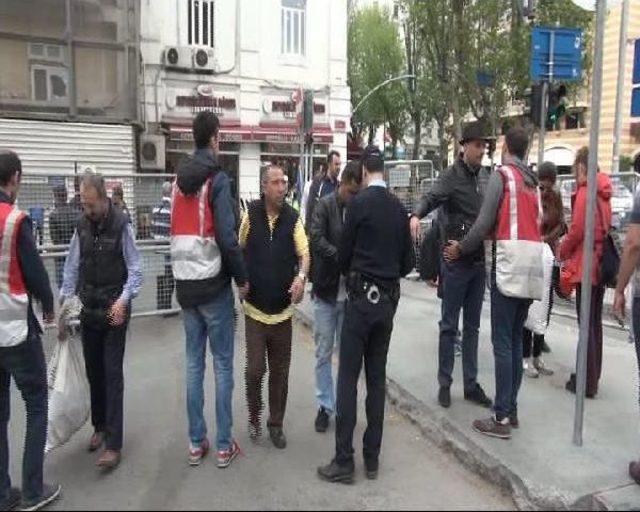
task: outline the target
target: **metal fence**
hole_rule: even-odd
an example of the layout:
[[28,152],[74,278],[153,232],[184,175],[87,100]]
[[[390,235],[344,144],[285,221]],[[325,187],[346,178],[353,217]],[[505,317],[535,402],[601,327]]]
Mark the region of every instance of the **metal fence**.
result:
[[385,179],[388,184],[390,190],[398,197],[409,212],[413,211],[418,204],[421,198],[432,186],[437,177],[437,174],[432,161],[428,160],[403,160],[399,161],[389,161],[385,162]]
[[[174,286],[169,257],[169,242],[165,240],[156,240],[152,231],[152,210],[161,205],[163,184],[174,177],[166,174],[120,174],[116,175],[103,175],[109,196],[121,189],[124,202],[124,208],[130,219],[140,252],[144,283],[139,296],[132,304],[134,316],[153,315],[178,311],[174,295]],[[81,212],[79,196],[79,175],[70,174],[47,175],[27,174],[23,176],[17,206],[30,214],[35,238],[47,270],[54,293],[58,294],[61,283],[64,263],[77,218]]]

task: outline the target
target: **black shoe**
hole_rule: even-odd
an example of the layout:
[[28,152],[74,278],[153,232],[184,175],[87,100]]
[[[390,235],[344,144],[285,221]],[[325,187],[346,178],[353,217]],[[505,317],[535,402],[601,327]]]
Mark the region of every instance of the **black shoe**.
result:
[[542,352],[545,353],[551,353],[551,349],[548,344],[544,340],[542,347]]
[[492,400],[486,396],[485,392],[477,382],[473,389],[464,392],[464,398],[483,407],[490,408],[492,405]]
[[438,401],[441,406],[445,408],[449,408],[451,405],[451,400],[450,389],[449,387],[441,386],[439,392],[438,397]]
[[43,484],[43,493],[40,497],[30,500],[23,500],[20,509],[23,511],[36,511],[44,508],[56,500],[60,496],[61,490],[61,485],[53,485]]
[[354,469],[353,464],[342,466],[337,463],[335,459],[328,465],[320,467],[317,470],[318,476],[323,480],[333,483],[339,483],[352,484],[354,479]]
[[16,488],[10,488],[8,496],[4,500],[0,501],[0,511],[12,511],[16,509],[20,505],[22,500],[21,491]]
[[[576,383],[575,374],[572,374],[569,380],[566,382],[565,387],[566,390],[573,394],[576,394]],[[596,395],[595,393],[591,393],[585,392],[585,396],[590,399],[594,399]]]
[[315,431],[319,433],[323,433],[327,431],[329,424],[329,415],[324,407],[321,407],[318,411],[317,416],[315,422]]
[[287,445],[287,441],[282,428],[280,427],[273,427],[269,426],[269,432],[271,440],[274,446],[279,449],[285,449]]
[[517,412],[509,414],[509,423],[512,429],[518,429],[520,425],[519,426],[519,421]]
[[379,460],[373,460],[365,459],[365,470],[367,479],[371,480],[375,480],[378,478],[379,464]]

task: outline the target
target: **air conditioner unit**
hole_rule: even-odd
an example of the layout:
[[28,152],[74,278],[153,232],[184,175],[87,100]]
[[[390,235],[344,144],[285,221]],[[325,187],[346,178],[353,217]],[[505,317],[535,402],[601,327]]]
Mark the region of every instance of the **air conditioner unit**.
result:
[[194,47],[192,56],[193,60],[193,69],[197,70],[208,71],[215,71],[217,67],[217,63],[215,57],[215,52],[213,48],[207,47]]
[[141,170],[156,170],[165,171],[165,136],[145,133],[141,135],[139,149],[139,162]]
[[192,69],[193,63],[192,57],[193,51],[191,47],[169,46],[165,48],[164,55],[164,64],[166,68],[183,69]]

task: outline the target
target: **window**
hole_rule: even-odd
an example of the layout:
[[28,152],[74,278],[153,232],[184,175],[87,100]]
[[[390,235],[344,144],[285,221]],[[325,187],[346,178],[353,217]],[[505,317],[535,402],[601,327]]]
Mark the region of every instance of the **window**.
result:
[[188,14],[188,45],[196,45],[214,47],[214,21],[215,17],[214,10],[214,0],[187,0]]
[[29,58],[33,60],[60,63],[65,63],[65,50],[63,46],[59,45],[54,45],[39,43],[29,43]]
[[633,79],[632,100],[631,113],[632,117],[640,117],[640,39],[635,41],[635,53],[634,58]]
[[68,99],[68,72],[66,68],[55,66],[48,66],[36,64],[31,66],[32,99],[36,101],[65,103]]
[[281,23],[281,53],[284,55],[295,55],[304,56],[306,53],[306,0],[282,0]]

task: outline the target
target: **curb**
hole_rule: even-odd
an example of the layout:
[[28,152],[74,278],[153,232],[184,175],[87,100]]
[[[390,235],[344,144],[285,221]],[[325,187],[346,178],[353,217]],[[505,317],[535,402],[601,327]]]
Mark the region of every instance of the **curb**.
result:
[[[585,496],[579,496],[563,493],[560,489],[540,486],[534,482],[524,479],[506,464],[497,458],[475,441],[475,435],[470,428],[464,429],[450,421],[447,416],[419,400],[395,380],[387,376],[387,397],[400,413],[419,429],[422,435],[442,449],[452,454],[466,467],[511,496],[519,510],[607,510],[611,509],[598,496],[603,490],[597,491]],[[294,316],[300,323],[309,328],[313,328],[313,319],[297,308]]]

